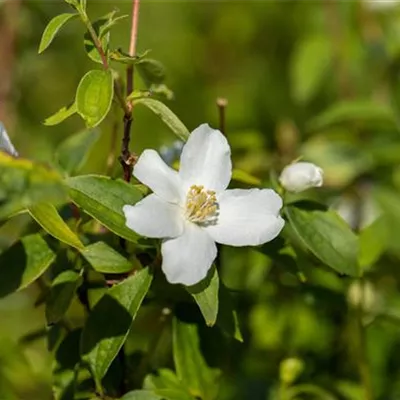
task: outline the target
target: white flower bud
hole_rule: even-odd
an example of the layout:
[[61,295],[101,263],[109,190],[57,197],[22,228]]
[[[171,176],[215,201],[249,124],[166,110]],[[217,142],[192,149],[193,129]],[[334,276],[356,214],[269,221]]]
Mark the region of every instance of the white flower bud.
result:
[[291,192],[299,192],[303,191],[312,187],[321,187],[323,183],[323,170],[319,167],[314,164],[307,162],[298,162],[289,165],[284,168],[280,175],[279,180],[283,188]]
[[15,156],[17,158],[18,154],[11,141],[5,129],[3,124],[0,121],[0,151],[5,151],[11,155]]

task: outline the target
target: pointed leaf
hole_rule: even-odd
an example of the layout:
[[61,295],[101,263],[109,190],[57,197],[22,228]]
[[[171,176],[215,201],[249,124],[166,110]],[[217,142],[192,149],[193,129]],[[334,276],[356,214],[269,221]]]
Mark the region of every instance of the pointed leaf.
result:
[[133,269],[133,264],[128,260],[112,248],[103,242],[100,242],[87,246],[81,253],[83,256],[96,271],[103,273],[116,273],[116,274],[128,272]]
[[78,87],[76,95],[76,103],[77,111],[86,122],[88,127],[94,127],[101,123],[108,113],[110,109],[113,97],[113,77],[111,71],[97,70],[90,70],[82,79]]
[[147,58],[141,58],[135,65],[135,67],[144,81],[145,85],[149,87],[153,84],[160,84],[164,82],[165,78],[165,69],[161,62],[153,59]]
[[83,244],[78,237],[69,227],[64,221],[59,214],[56,208],[52,204],[48,203],[41,203],[36,205],[29,208],[28,210],[30,214],[37,222],[44,229],[52,236],[60,241],[69,245],[79,250],[84,248]]
[[138,240],[139,236],[131,230],[125,226],[125,217],[122,211],[123,206],[127,204],[132,205],[142,199],[143,195],[141,191],[133,186],[121,180],[114,180],[105,176],[87,175],[67,179],[65,184],[70,188],[69,193],[72,201],[86,212],[105,226],[110,230],[123,238],[134,242]]
[[324,211],[316,209],[310,209],[299,208],[295,206],[288,206],[285,211],[291,225],[295,233],[300,240],[316,257],[339,273],[354,276],[359,276],[358,257],[359,244],[357,236],[351,230],[347,224],[332,210]]
[[137,312],[150,286],[152,279],[152,275],[149,268],[144,268],[120,283],[109,289],[106,293],[96,304],[88,318],[83,331],[81,342],[81,353],[82,357],[89,365],[95,379],[98,382],[102,379],[125,341]]
[[205,320],[208,326],[213,326],[217,320],[219,301],[218,295],[219,289],[219,278],[218,273],[214,265],[210,272],[205,280],[194,286],[186,288],[190,294],[191,294],[198,305]]
[[217,381],[220,374],[219,371],[211,368],[207,365],[203,357],[200,347],[200,342],[196,325],[183,323],[174,317],[173,324],[173,353],[175,366],[178,378],[185,384],[191,395],[203,398],[215,398],[218,388]]
[[50,293],[46,300],[46,317],[48,324],[53,324],[61,320],[64,315],[67,311],[74,297],[76,291],[82,281],[82,277],[78,272],[71,270],[67,270],[60,273],[53,281]]
[[189,138],[189,131],[185,126],[173,112],[164,104],[157,100],[148,98],[140,98],[142,99],[135,100],[132,104],[142,104],[148,108],[161,118],[162,121],[181,139],[185,141]]
[[76,104],[75,102],[71,104],[63,107],[54,114],[49,117],[44,121],[44,125],[49,126],[57,125],[63,121],[77,112]]
[[44,31],[41,40],[39,47],[39,54],[43,52],[51,43],[56,35],[63,25],[71,19],[79,15],[75,13],[64,13],[66,14],[61,14],[55,17],[49,22]]
[[19,242],[0,255],[0,297],[3,297],[11,293],[24,288],[34,281],[45,272],[45,271],[55,259],[55,255],[44,240],[39,234],[35,234],[23,237]]

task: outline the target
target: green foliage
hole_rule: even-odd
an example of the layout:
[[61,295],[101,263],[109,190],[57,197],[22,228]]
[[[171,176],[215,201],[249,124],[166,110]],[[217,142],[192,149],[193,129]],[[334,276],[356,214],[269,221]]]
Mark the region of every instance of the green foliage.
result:
[[133,321],[146,294],[149,289],[152,279],[152,274],[149,268],[144,268],[122,282],[108,290],[98,302],[92,311],[86,323],[82,334],[81,345],[81,353],[83,360],[87,362],[98,385],[125,342]]

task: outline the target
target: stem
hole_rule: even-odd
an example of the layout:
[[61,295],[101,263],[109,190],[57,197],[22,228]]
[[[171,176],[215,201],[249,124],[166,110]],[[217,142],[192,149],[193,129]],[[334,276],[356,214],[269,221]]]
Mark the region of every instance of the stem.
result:
[[[133,122],[132,114],[133,110],[133,102],[128,102],[128,112],[125,113],[124,118],[124,132],[122,142],[120,161],[124,172],[124,180],[128,182],[130,181],[132,172],[132,165],[135,160],[131,155],[129,148],[130,139],[132,122]],[[132,11],[132,20],[130,38],[129,55],[133,58],[136,54],[136,49],[138,26],[140,0],[133,0]],[[133,65],[129,65],[126,72],[126,79],[127,81],[126,92],[127,97],[134,91],[134,69]]]
[[216,100],[217,108],[218,106],[219,118],[219,129],[225,136],[226,132],[225,130],[226,126],[225,123],[226,119],[225,115],[225,111],[228,104],[228,102],[226,98],[219,98]]

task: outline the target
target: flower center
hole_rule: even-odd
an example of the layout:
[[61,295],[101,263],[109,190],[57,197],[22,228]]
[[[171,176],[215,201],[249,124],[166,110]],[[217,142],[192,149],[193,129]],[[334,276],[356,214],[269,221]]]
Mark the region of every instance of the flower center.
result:
[[210,190],[205,190],[203,186],[192,185],[189,190],[187,194],[186,201],[186,206],[185,215],[188,220],[194,223],[203,224],[210,224],[215,223],[218,216],[218,205],[215,192]]

